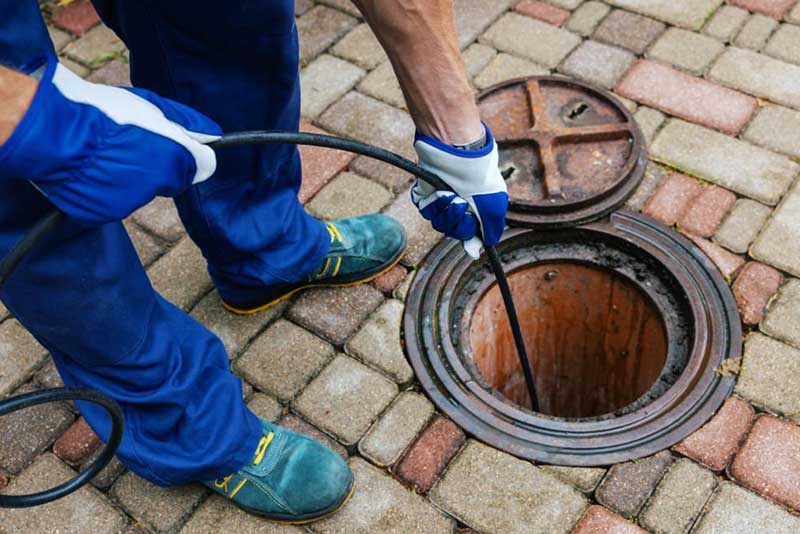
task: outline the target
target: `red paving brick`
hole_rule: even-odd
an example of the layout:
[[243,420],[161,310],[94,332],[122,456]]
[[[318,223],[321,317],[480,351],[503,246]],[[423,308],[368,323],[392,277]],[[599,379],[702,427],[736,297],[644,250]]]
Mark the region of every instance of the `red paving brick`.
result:
[[601,534],[605,533],[622,534],[646,534],[646,531],[619,515],[599,505],[592,505],[587,510],[572,532],[572,534]]
[[384,293],[391,293],[400,283],[405,277],[407,273],[406,269],[400,265],[397,265],[389,271],[374,281],[374,285],[376,288]]
[[[335,176],[346,167],[357,156],[351,153],[324,148],[307,146],[299,146],[302,163],[303,181],[298,196],[302,203],[306,203],[310,200]],[[300,126],[301,131],[325,134],[329,133],[303,121]]]
[[746,261],[743,258],[724,249],[718,245],[704,238],[687,233],[685,235],[697,245],[716,266],[725,278],[731,281],[738,273]]
[[4,474],[0,472],[0,491],[8,485],[9,481],[8,477]]
[[53,451],[59,458],[72,465],[77,465],[82,463],[100,446],[101,441],[86,422],[84,418],[81,417],[54,442]]
[[395,469],[395,473],[401,480],[414,487],[417,491],[425,493],[431,488],[447,465],[464,442],[465,434],[451,421],[442,417],[437,417],[435,421],[421,434],[400,461]]
[[800,512],[800,427],[770,415],[763,415],[758,417],[745,441],[741,447],[729,469],[729,475],[745,486],[766,497],[770,498]]
[[703,237],[711,237],[725,216],[732,208],[736,201],[735,194],[723,188],[711,185],[703,188],[702,192],[692,199],[678,221],[678,227],[690,233]]
[[772,297],[779,289],[783,281],[783,275],[773,268],[757,262],[751,261],[744,266],[733,285],[733,293],[738,305],[742,321],[748,325],[757,325],[763,317],[765,308]]
[[523,0],[514,8],[516,12],[526,16],[541,20],[555,26],[561,26],[569,17],[571,12],[540,1],[534,0]]
[[703,186],[696,180],[683,174],[673,173],[665,178],[645,205],[642,212],[669,226],[674,225],[686,209],[690,202],[703,191]]
[[662,64],[647,60],[640,60],[617,85],[615,91],[623,96],[658,109],[670,114],[704,126],[717,129],[734,136],[745,126],[756,109],[758,104],[755,98],[687,74]]
[[745,401],[733,397],[728,399],[715,416],[701,428],[674,447],[675,451],[694,460],[716,472],[723,471],[736,451],[741,440],[752,424],[755,414],[753,408]]
[[53,14],[51,18],[52,23],[56,26],[75,35],[81,35],[90,28],[100,22],[100,20],[94,8],[89,0],[78,0],[74,2],[57,9]]
[[759,13],[778,19],[784,17],[798,0],[728,0],[728,3],[754,12]]

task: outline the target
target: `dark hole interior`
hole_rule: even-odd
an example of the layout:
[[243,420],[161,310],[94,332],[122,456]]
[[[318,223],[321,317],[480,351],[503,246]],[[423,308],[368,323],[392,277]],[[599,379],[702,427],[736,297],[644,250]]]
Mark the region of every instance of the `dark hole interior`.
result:
[[[534,372],[541,413],[562,418],[589,418],[614,412],[638,400],[657,382],[665,366],[668,350],[667,332],[659,311],[646,294],[625,278],[613,271],[585,264],[552,262],[536,264],[510,274],[509,280]],[[494,285],[478,302],[471,319],[469,335],[475,364],[490,386],[518,405],[530,408],[529,398],[499,289]]]

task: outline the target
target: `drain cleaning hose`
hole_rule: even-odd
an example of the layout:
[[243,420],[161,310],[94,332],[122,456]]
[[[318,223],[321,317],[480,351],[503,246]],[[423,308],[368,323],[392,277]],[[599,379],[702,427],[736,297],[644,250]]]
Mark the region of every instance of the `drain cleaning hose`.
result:
[[[83,401],[96,403],[107,411],[111,419],[111,431],[105,449],[91,465],[76,477],[54,488],[30,495],[0,495],[0,508],[23,508],[47,503],[72,493],[87,483],[107,465],[119,446],[124,428],[124,419],[119,405],[111,398],[97,391],[82,389],[57,388],[37,391],[0,401],[0,416],[37,405],[50,402]],[[332,136],[302,132],[260,131],[251,131],[227,134],[208,144],[215,149],[240,145],[263,144],[292,144],[317,146],[347,151],[376,159],[406,171],[426,181],[438,190],[451,191],[451,187],[434,174],[424,169],[407,159],[384,149],[356,141]],[[539,408],[532,370],[530,365],[511,293],[499,255],[494,247],[485,246],[486,254],[497,281],[508,316],[514,340],[530,397],[532,409],[537,412]],[[54,210],[39,220],[0,262],[0,287],[33,248],[45,238],[65,217],[61,212]]]

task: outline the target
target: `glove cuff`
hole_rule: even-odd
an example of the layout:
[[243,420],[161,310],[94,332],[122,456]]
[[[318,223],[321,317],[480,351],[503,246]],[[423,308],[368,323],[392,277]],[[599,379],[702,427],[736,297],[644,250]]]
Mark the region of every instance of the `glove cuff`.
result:
[[490,130],[486,124],[482,122],[484,128],[485,144],[481,148],[475,149],[457,147],[445,143],[433,137],[423,134],[418,131],[415,132],[414,145],[416,146],[417,142],[421,142],[429,145],[437,149],[455,156],[466,158],[479,158],[487,156],[492,152],[494,145],[494,139]]

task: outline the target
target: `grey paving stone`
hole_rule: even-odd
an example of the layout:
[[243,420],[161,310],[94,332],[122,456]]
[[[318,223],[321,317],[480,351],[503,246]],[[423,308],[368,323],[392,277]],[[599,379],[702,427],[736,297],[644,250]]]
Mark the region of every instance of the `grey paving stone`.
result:
[[592,493],[605,475],[607,470],[603,468],[586,468],[559,466],[554,466],[544,465],[542,469],[553,474],[560,479],[585,493]]
[[346,352],[362,360],[369,365],[385,373],[399,383],[407,383],[413,379],[414,373],[407,361],[401,343],[401,333],[404,305],[398,300],[391,299],[384,302],[354,336],[345,344]]
[[648,145],[652,142],[658,129],[659,129],[666,119],[666,116],[661,112],[655,109],[644,106],[640,106],[637,110],[634,116],[644,135]]
[[64,46],[72,40],[72,36],[70,34],[52,26],[48,25],[47,28],[50,38],[57,53],[58,52],[65,47]]
[[367,23],[358,26],[339,41],[332,47],[331,53],[341,58],[349,61],[368,71],[373,69],[388,59],[385,52]]
[[400,394],[379,420],[375,422],[359,443],[358,447],[361,454],[380,466],[389,466],[394,464],[403,452],[426,425],[434,412],[434,406],[422,395],[411,391]]
[[[37,507],[33,514],[30,509],[0,509],[0,531],[11,533],[61,534],[116,534],[123,529],[127,521],[123,514],[116,510],[106,497],[90,486],[85,486],[74,493],[50,503]],[[46,453],[14,480],[9,485],[3,492],[8,494],[33,493],[51,488],[75,476],[75,472],[50,453]]]
[[632,196],[628,200],[625,205],[626,208],[636,211],[641,211],[647,201],[653,194],[664,179],[665,173],[659,166],[648,162],[645,171],[645,175],[642,182]]
[[176,531],[197,505],[206,493],[206,489],[198,484],[172,487],[162,487],[156,486],[132,473],[128,472],[117,480],[111,489],[110,494],[132,517],[143,524],[153,532],[163,533]]
[[311,527],[314,532],[322,534],[370,534],[374,533],[389,534],[422,533],[428,534],[445,533],[452,533],[455,528],[454,521],[443,514],[422,497],[409,491],[402,485],[380,470],[360,458],[354,457],[349,462],[355,476],[355,491],[352,498],[343,509],[328,519],[315,523]]
[[735,391],[739,395],[757,407],[786,417],[800,424],[800,350],[758,333],[753,333],[746,340],[742,367]]
[[762,532],[772,534],[789,534],[800,532],[800,518],[790,514],[780,507],[730,482],[725,481],[720,484],[720,488],[708,505],[708,511],[692,532],[696,534],[751,534],[757,532]]
[[286,307],[286,302],[279,303],[263,311],[249,315],[238,315],[228,311],[223,307],[219,295],[213,290],[205,296],[191,310],[192,317],[205,326],[219,337],[228,352],[229,360],[237,357],[251,339],[268,324],[278,316]]
[[700,29],[717,7],[721,5],[724,0],[683,0],[676,2],[669,0],[608,0],[609,4],[653,17],[673,25],[695,30]]
[[800,26],[789,24],[783,24],[771,37],[764,50],[766,54],[800,65]]
[[591,35],[597,26],[603,19],[610,12],[611,8],[602,2],[592,0],[582,4],[574,12],[566,24],[566,28],[585,37]]
[[513,4],[515,0],[454,0],[454,8],[458,41],[459,45],[462,49],[477,39],[480,34]]
[[346,94],[366,73],[363,69],[336,57],[323,53],[301,71],[301,111],[303,116],[313,120],[322,113],[334,102]]
[[771,212],[770,208],[752,200],[743,198],[738,200],[729,214],[719,227],[714,235],[714,241],[726,248],[736,253],[742,254],[746,253],[750,245],[756,238]]
[[661,130],[650,147],[651,157],[687,173],[717,184],[769,205],[775,205],[791,185],[800,168],[798,164],[785,157],[706,128],[679,120],[670,120]]
[[800,112],[795,111],[781,106],[763,106],[751,121],[743,135],[744,138],[752,142],[776,151],[784,153],[795,158],[800,158]]
[[628,49],[638,54],[642,54],[646,49],[665,29],[665,25],[655,20],[622,10],[616,10],[603,19],[593,35],[594,39]]
[[387,61],[367,75],[358,86],[359,91],[389,104],[397,108],[406,108],[404,96],[398,80],[394,72],[392,65]]
[[725,49],[724,45],[714,38],[694,32],[676,28],[669,28],[655,43],[647,53],[648,57],[671,64],[698,75],[702,74],[713,61]]
[[[102,471],[91,480],[91,484],[98,489],[105,490],[109,489],[112,484],[127,470],[115,455]],[[103,451],[105,447],[100,447],[88,458],[80,468],[81,472],[85,471],[100,455]]]
[[124,221],[124,225],[138,255],[141,263],[146,267],[148,266],[163,253],[164,249],[158,240],[143,230],[129,218]]
[[389,404],[398,392],[397,385],[379,373],[344,355],[339,355],[308,386],[292,405],[296,410],[314,425],[335,436],[346,445],[353,445],[362,437],[376,418]]
[[581,41],[580,37],[568,31],[550,25],[532,18],[513,13],[508,13],[504,15],[483,34],[481,41],[505,52],[526,58],[550,68],[557,66]]
[[48,353],[20,323],[14,319],[9,319],[0,324],[0,398],[2,398],[28,379],[47,357]]
[[[48,447],[71,425],[75,416],[66,403],[47,403],[5,415],[0,420],[0,470],[12,474],[20,473],[36,456]],[[13,395],[18,395],[31,392],[37,389],[28,384],[15,391]]]
[[396,195],[408,187],[413,178],[411,174],[379,161],[363,156],[359,156],[351,163],[350,168],[353,172],[371,179],[384,186]]
[[504,53],[500,53],[494,57],[480,73],[475,77],[474,82],[475,86],[481,90],[485,89],[500,82],[514,78],[533,75],[544,75],[549,74],[549,70],[542,66],[521,58]]
[[411,270],[407,275],[401,284],[395,289],[393,293],[393,297],[401,301],[401,302],[405,302],[412,282],[414,278],[415,272]]
[[300,39],[300,60],[301,66],[308,63],[323,52],[351,29],[359,23],[357,19],[341,11],[320,5],[318,5],[296,20]]
[[376,99],[355,92],[351,92],[327,110],[319,119],[319,125],[326,130],[333,133],[352,137],[359,140],[373,143],[378,139],[382,147],[408,157],[413,157],[414,153],[412,145],[415,128],[413,122],[408,114]]
[[280,419],[283,414],[283,409],[279,402],[270,396],[260,393],[255,393],[247,403],[248,408],[259,417],[273,423]]
[[796,24],[800,24],[800,3],[798,3],[791,11],[787,17],[787,20],[791,22]]
[[76,61],[90,67],[96,67],[114,57],[123,51],[125,47],[124,43],[106,26],[99,24],[86,32],[82,37],[69,43],[63,50],[63,54]]
[[560,7],[564,9],[572,10],[582,5],[584,0],[547,0],[547,3]]
[[131,86],[130,73],[130,67],[127,58],[123,59],[115,59],[106,63],[98,69],[92,72],[87,78],[88,81],[101,84],[123,86]]
[[432,248],[442,239],[442,235],[435,230],[428,221],[423,218],[410,200],[407,192],[398,195],[394,202],[383,212],[395,218],[404,226],[407,239],[407,248],[402,263],[407,266],[411,267],[420,263]]
[[361,14],[355,5],[351,0],[320,0],[316,3],[327,5],[356,17],[360,18]]
[[655,491],[653,496],[640,516],[640,524],[644,527],[653,532],[661,534],[682,534],[687,532],[701,511],[717,485],[717,480],[712,472],[687,459],[679,459],[671,467]]
[[763,15],[755,14],[747,21],[735,39],[734,44],[739,47],[760,50],[766,43],[769,38],[777,27],[778,23],[775,19]]
[[282,400],[293,399],[316,373],[334,357],[334,350],[332,346],[308,331],[288,321],[281,319],[272,325],[252,343],[245,353],[235,363],[235,368],[245,379],[259,389],[277,397]]
[[669,451],[662,451],[661,453],[639,460],[614,465],[596,491],[596,497],[598,502],[616,511],[629,519],[636,516],[672,461]]
[[326,185],[306,206],[309,212],[316,217],[325,220],[332,220],[379,212],[384,207],[392,201],[393,195],[379,184],[350,172],[343,172]]
[[800,279],[791,279],[783,285],[778,294],[769,304],[767,313],[761,323],[760,328],[764,333],[800,348]]
[[291,319],[306,327],[336,345],[341,346],[355,331],[358,327],[383,301],[383,296],[380,291],[369,285],[361,285],[356,287],[328,289],[318,289],[306,291],[288,310],[288,314]]
[[181,534],[216,534],[232,532],[239,534],[299,534],[307,531],[303,528],[290,525],[284,525],[268,522],[257,516],[244,512],[229,500],[216,495],[214,495],[201,505],[180,530]]
[[136,211],[132,216],[133,220],[142,227],[164,239],[171,241],[176,241],[185,235],[185,230],[172,199],[164,197],[157,197],[145,206]]
[[165,298],[183,310],[189,310],[202,297],[212,289],[213,285],[206,268],[206,261],[199,249],[188,237],[184,237],[169,251],[158,259],[147,271],[154,288]]
[[495,49],[479,43],[474,43],[464,50],[463,55],[466,70],[470,78],[477,76],[489,63],[498,53]]
[[61,65],[65,67],[70,71],[82,78],[86,78],[89,73],[90,73],[90,69],[79,63],[70,59],[69,57],[63,55],[59,56]]
[[748,11],[737,7],[725,5],[719,8],[711,19],[706,25],[703,32],[724,42],[731,41],[737,34],[749,17]]
[[52,360],[48,360],[36,373],[34,376],[34,381],[43,388],[56,388],[65,386]]
[[445,474],[431,490],[430,497],[435,504],[470,527],[480,532],[510,534],[516,533],[537,534],[549,534],[557,532],[569,532],[580,518],[587,506],[587,502],[581,493],[543,470],[507,454],[474,441],[470,440],[449,466]]
[[769,99],[775,102],[800,109],[800,93],[797,89],[800,84],[800,67],[748,50],[732,47],[728,47],[713,66],[709,73],[709,77],[713,80],[751,94]]
[[635,59],[634,55],[626,50],[594,41],[587,40],[574,50],[558,70],[568,75],[608,89],[613,87],[631,66]]
[[800,276],[800,223],[800,183],[799,181],[774,212],[761,233],[751,247],[750,253],[754,258],[797,276]]

